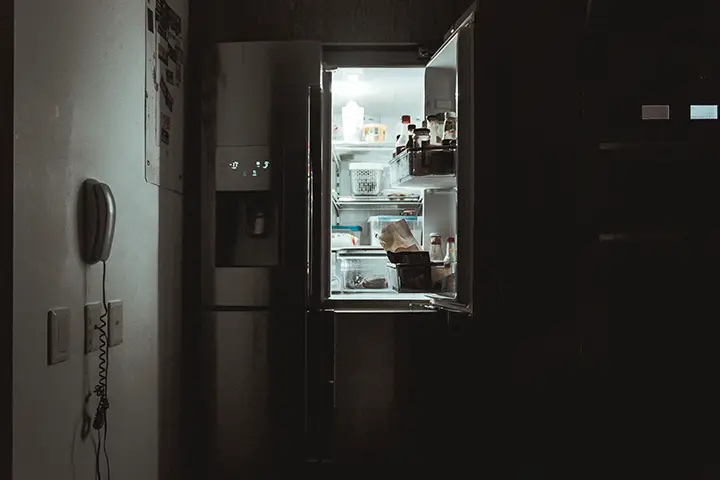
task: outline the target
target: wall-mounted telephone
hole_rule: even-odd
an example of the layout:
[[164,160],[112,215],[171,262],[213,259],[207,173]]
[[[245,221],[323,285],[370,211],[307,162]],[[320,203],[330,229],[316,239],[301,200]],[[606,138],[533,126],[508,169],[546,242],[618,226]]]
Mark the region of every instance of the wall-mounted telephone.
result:
[[84,209],[83,228],[84,232],[83,245],[83,256],[86,262],[91,265],[101,261],[105,262],[109,258],[114,237],[116,217],[116,204],[112,191],[108,185],[93,179],[87,179],[83,184],[83,197]]

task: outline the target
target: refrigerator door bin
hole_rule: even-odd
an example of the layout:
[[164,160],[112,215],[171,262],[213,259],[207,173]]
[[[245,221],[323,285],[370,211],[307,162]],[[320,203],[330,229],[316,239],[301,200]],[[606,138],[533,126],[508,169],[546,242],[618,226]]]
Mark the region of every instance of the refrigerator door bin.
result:
[[407,150],[393,158],[390,164],[390,182],[392,187],[425,187],[448,188],[456,186],[455,171],[455,158],[456,146],[434,147],[414,150]]
[[430,259],[429,252],[425,251],[415,251],[411,252],[387,252],[387,256],[391,263],[396,264],[426,264],[430,263]]
[[416,263],[400,264],[387,263],[387,271],[388,283],[391,289],[400,293],[427,293],[431,291],[432,287],[431,263],[421,264]]

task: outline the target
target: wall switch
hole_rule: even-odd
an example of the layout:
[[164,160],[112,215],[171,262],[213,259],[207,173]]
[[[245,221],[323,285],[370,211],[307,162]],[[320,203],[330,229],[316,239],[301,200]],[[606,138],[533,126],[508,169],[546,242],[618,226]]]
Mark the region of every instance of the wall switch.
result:
[[102,303],[93,303],[91,304],[86,304],[84,309],[85,317],[85,353],[88,354],[97,351],[100,347],[100,332],[101,322],[100,318],[103,311]]
[[123,342],[123,308],[122,301],[117,300],[109,303],[108,311],[109,333],[109,344],[111,347],[119,345]]
[[48,364],[51,365],[61,363],[69,359],[70,355],[70,335],[71,313],[69,308],[58,308],[48,311]]

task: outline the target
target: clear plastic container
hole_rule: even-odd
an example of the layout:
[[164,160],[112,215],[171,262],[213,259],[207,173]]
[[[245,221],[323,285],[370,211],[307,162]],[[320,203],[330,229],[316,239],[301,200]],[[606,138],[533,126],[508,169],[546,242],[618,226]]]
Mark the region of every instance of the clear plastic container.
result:
[[365,124],[363,127],[362,140],[369,143],[381,143],[385,141],[387,130],[387,126],[382,124]]
[[359,225],[333,225],[331,227],[332,233],[344,233],[353,235],[359,238],[361,236],[363,228]]
[[382,230],[386,225],[397,221],[403,219],[407,222],[410,229],[415,239],[420,246],[422,245],[423,231],[423,218],[415,216],[374,216],[368,218],[371,246],[380,246],[379,236]]
[[342,285],[340,267],[339,262],[337,257],[338,249],[334,248],[331,251],[331,293],[342,293]]
[[384,167],[382,164],[366,163],[351,163],[349,166],[351,177],[351,187],[353,195],[362,196],[378,196],[381,192]]
[[343,293],[389,291],[387,279],[387,255],[381,248],[354,248],[342,249],[338,251],[337,256],[340,266],[341,287]]

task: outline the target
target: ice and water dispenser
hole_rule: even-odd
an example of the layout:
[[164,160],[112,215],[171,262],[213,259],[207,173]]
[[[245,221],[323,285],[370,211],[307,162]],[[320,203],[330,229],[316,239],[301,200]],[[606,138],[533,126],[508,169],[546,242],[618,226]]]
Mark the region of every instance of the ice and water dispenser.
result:
[[216,267],[272,266],[277,264],[278,241],[277,230],[277,203],[272,186],[273,171],[269,148],[265,147],[234,147],[219,149],[216,165],[216,223],[215,241]]

